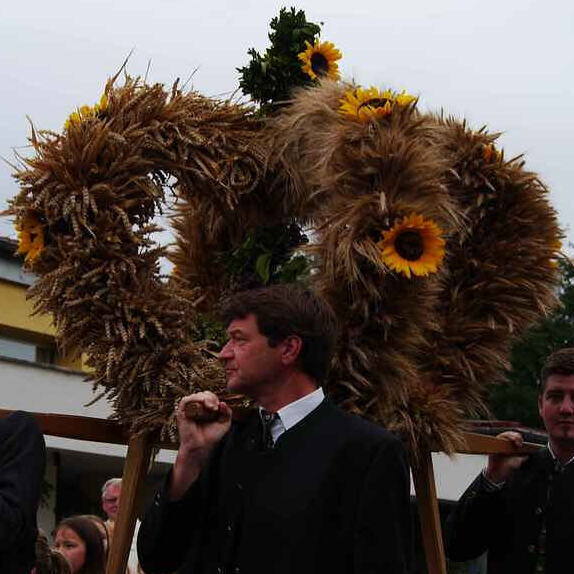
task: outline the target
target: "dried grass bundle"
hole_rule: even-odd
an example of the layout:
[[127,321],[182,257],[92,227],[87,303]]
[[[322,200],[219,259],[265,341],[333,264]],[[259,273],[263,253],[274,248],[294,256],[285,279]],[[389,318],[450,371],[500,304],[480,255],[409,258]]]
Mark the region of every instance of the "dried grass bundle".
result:
[[[315,288],[327,297],[341,320],[343,335],[328,385],[330,394],[345,408],[381,422],[403,433],[415,450],[433,444],[451,453],[461,441],[461,415],[486,410],[482,398],[485,385],[499,378],[508,364],[509,347],[513,340],[555,304],[556,258],[560,248],[561,233],[543,186],[534,174],[524,171],[521,160],[505,161],[493,146],[497,136],[482,131],[472,132],[463,122],[418,112],[413,104],[395,108],[387,117],[364,122],[344,116],[339,110],[344,96],[356,87],[326,82],[319,88],[299,92],[290,106],[271,122],[267,131],[271,151],[270,165],[277,174],[278,189],[288,187],[291,193],[283,196],[286,207],[315,225],[317,241],[310,249],[317,255],[318,271],[313,277]],[[381,236],[413,213],[437,224],[446,243],[446,255],[436,274],[408,277],[396,271],[382,255]]]
[[[169,93],[160,85],[149,86],[129,77],[121,88],[108,83],[101,103],[93,108],[82,108],[70,117],[62,134],[31,132],[36,157],[21,160],[22,166],[15,175],[22,189],[10,206],[22,233],[31,233],[31,220],[42,231],[42,249],[26,262],[39,277],[31,292],[36,302],[36,312],[52,313],[62,347],[69,352],[86,351],[94,371],[90,378],[112,400],[115,417],[127,423],[133,432],[161,427],[165,435],[171,428],[174,401],[183,394],[206,388],[223,390],[225,378],[208,341],[202,340],[197,328],[196,306],[206,295],[197,288],[196,276],[206,277],[205,247],[235,234],[242,224],[240,204],[244,197],[260,185],[263,161],[262,149],[252,140],[260,124],[248,108],[180,91],[176,84]],[[167,252],[153,241],[151,234],[158,229],[149,222],[161,211],[165,190],[170,187],[179,198],[175,226],[180,231],[176,253],[177,276],[190,279],[166,282],[160,277],[158,259]],[[194,208],[206,219],[199,222]]]
[[[159,427],[171,433],[173,403],[180,395],[203,388],[223,390],[223,374],[201,332],[198,308],[211,310],[224,295],[238,287],[220,255],[239,248],[248,231],[293,221],[313,228],[313,287],[330,301],[341,321],[343,332],[328,385],[329,394],[342,406],[402,432],[415,452],[432,444],[450,453],[461,443],[460,419],[466,413],[484,410],[483,389],[506,369],[509,345],[529,325],[554,305],[560,232],[544,188],[535,175],[525,171],[521,159],[506,161],[493,145],[497,136],[470,130],[463,122],[418,112],[411,97],[397,96],[391,105],[381,96],[375,101],[388,107],[382,117],[359,121],[341,113],[341,99],[356,87],[328,82],[300,93],[264,126],[251,109],[179,91],[175,85],[171,92],[128,78],[122,88],[108,83],[103,103],[72,116],[63,134],[31,133],[36,153],[15,175],[22,188],[10,207],[21,229],[29,231],[30,264],[40,278],[32,290],[39,311],[52,313],[64,347],[89,352],[94,382],[113,401],[116,417],[127,422],[134,432]],[[161,209],[167,187],[176,194],[174,274],[167,284],[159,275],[158,257],[166,252],[150,239],[152,217]]]

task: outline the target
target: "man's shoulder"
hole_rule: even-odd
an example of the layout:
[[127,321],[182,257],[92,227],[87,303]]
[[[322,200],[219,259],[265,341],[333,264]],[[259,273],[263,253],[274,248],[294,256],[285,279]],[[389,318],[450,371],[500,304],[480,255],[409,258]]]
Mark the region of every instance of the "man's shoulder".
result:
[[325,399],[324,404],[326,416],[330,423],[338,427],[342,432],[342,436],[346,437],[348,440],[357,441],[368,444],[385,443],[401,443],[400,439],[381,424],[370,421],[358,415],[347,412],[342,409],[327,399]]

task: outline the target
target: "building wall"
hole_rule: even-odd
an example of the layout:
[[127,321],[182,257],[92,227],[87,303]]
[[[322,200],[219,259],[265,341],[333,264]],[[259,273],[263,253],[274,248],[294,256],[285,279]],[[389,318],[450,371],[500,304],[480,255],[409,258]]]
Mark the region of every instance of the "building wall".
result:
[[46,336],[53,337],[55,333],[50,317],[45,315],[37,315],[33,316],[33,302],[26,298],[27,290],[27,286],[0,279],[0,324],[14,328],[19,330]]
[[[50,413],[106,418],[113,413],[107,401],[101,400],[90,406],[86,406],[95,396],[91,384],[85,380],[87,372],[83,359],[63,355],[56,347],[55,332],[50,316],[33,314],[33,302],[27,298],[27,290],[35,278],[22,270],[21,260],[13,257],[13,244],[0,237],[0,408],[8,410],[25,410],[29,412]],[[38,525],[49,535],[53,530],[57,520],[73,513],[100,513],[100,487],[108,478],[122,475],[127,446],[45,436],[48,452],[45,481],[48,486],[45,498],[38,512]],[[146,481],[148,495],[175,457],[174,452],[162,450],[156,457]],[[24,358],[13,358],[21,353]]]
[[[52,487],[46,504],[39,509],[38,518],[40,526],[48,533],[52,532],[56,520],[72,513],[99,513],[100,486],[110,477],[122,475],[128,446],[47,436],[45,440],[48,450],[48,461],[45,478]],[[94,397],[92,385],[85,381],[85,374],[54,366],[42,365],[0,357],[0,408],[10,410],[25,410],[30,412],[51,413],[106,418],[113,412],[107,401],[101,400],[91,406],[86,406]],[[156,457],[147,479],[148,495],[175,458],[175,451],[161,450]]]
[[50,351],[54,364],[78,370],[84,369],[83,358],[79,357],[66,356],[57,349],[55,337],[55,330],[50,316],[39,314],[34,314],[34,302],[27,298],[27,290],[33,279],[30,275],[22,271],[20,261],[5,253],[0,256],[0,337],[18,342],[33,343]]

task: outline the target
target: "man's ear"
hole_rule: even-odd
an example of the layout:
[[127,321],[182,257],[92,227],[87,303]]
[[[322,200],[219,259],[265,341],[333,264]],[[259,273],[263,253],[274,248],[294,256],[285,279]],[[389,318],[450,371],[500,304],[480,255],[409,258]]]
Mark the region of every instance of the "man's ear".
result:
[[303,343],[301,338],[296,335],[290,335],[281,342],[282,353],[281,351],[281,358],[284,365],[287,366],[294,364],[298,359],[300,355],[302,348]]

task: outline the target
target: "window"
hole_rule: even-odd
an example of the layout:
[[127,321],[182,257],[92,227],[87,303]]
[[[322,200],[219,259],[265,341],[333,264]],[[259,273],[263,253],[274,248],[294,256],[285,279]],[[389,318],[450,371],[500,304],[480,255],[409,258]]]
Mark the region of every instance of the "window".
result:
[[42,346],[29,342],[0,336],[0,356],[34,362],[50,364],[54,364],[54,350],[46,346]]

